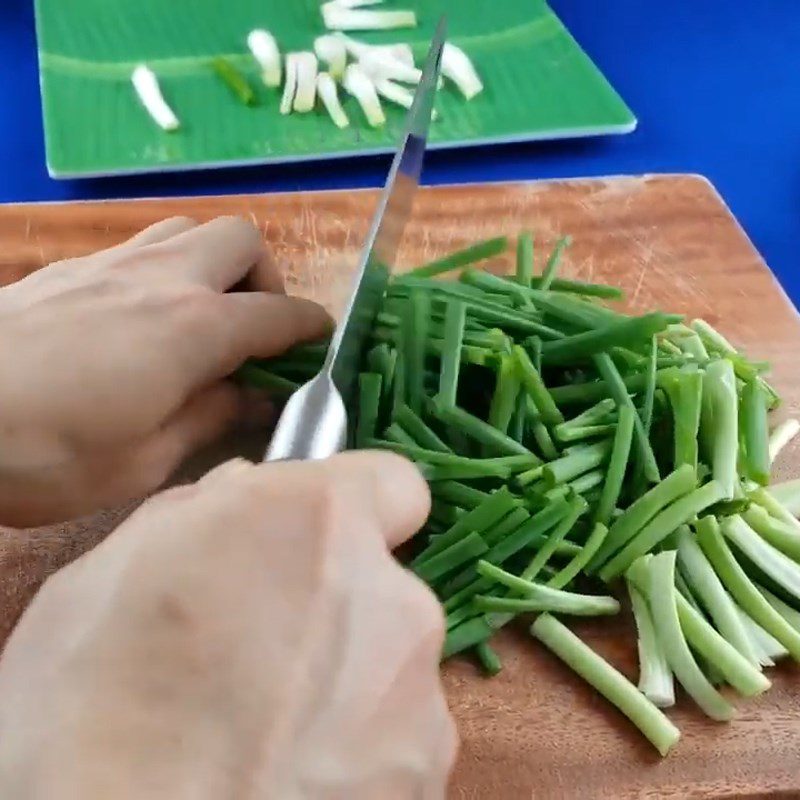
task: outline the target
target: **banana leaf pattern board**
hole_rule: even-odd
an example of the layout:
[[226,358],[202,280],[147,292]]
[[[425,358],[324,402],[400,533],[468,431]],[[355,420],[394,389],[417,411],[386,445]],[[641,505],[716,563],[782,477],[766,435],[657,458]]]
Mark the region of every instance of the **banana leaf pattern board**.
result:
[[[371,129],[353,98],[343,99],[351,124],[340,131],[320,108],[309,114],[279,115],[280,91],[260,84],[258,66],[245,47],[248,31],[261,26],[273,32],[283,52],[311,48],[314,38],[324,32],[317,0],[35,0],[48,169],[53,177],[80,177],[219,166],[283,162],[386,152],[394,147],[405,111],[384,101],[387,124]],[[419,64],[440,13],[447,13],[451,41],[465,49],[486,85],[483,92],[467,103],[450,84],[442,89],[437,102],[439,117],[431,132],[431,147],[440,147],[628,132],[636,126],[634,115],[543,0],[387,0],[386,8],[415,8],[420,25],[413,29],[353,34],[370,43],[409,42]],[[158,76],[165,97],[183,123],[178,131],[167,134],[154,125],[135,97],[130,80],[134,66],[146,62]],[[212,71],[211,61],[222,55],[246,75],[257,93],[257,106],[244,106]]]

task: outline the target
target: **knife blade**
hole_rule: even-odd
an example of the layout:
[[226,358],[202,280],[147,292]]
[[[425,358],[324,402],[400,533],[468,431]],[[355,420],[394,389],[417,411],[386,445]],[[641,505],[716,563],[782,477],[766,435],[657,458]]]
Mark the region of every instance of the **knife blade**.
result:
[[437,25],[400,141],[363,248],[349,299],[332,338],[321,372],[293,394],[282,412],[265,456],[264,461],[325,458],[345,448],[348,436],[348,409],[353,409],[358,372],[366,344],[383,296],[419,183],[440,69],[441,56],[446,32],[446,21],[443,16]]

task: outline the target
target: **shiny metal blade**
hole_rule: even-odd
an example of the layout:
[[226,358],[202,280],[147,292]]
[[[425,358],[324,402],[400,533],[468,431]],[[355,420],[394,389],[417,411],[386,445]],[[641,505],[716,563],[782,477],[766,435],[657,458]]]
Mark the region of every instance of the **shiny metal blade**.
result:
[[362,253],[350,299],[334,333],[325,364],[347,407],[349,407],[364,349],[380,305],[389,274],[395,263],[400,240],[410,215],[414,195],[419,184],[428,132],[432,114],[446,29],[446,21],[443,16],[437,26],[407,120],[400,146],[395,156]]

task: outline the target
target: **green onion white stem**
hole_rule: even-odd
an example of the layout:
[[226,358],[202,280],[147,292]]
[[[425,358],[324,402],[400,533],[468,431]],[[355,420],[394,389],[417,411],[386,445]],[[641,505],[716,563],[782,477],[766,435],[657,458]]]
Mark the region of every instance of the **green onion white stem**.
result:
[[343,81],[343,85],[346,91],[356,99],[361,107],[371,127],[379,127],[385,124],[386,120],[374,83],[359,66],[352,64],[346,68]]
[[751,697],[764,692],[770,687],[771,683],[761,672],[759,668],[753,664],[711,626],[701,614],[680,594],[676,593],[677,608],[681,627],[688,642],[694,650],[719,670],[726,681],[743,696]]
[[318,63],[315,54],[309,51],[301,51],[294,54],[297,67],[297,82],[293,105],[293,111],[299,113],[310,113],[315,106]]
[[338,89],[335,81],[329,73],[325,72],[320,72],[317,76],[317,93],[320,99],[335,125],[339,128],[345,128],[349,126],[349,120],[342,106],[338,96]]
[[282,74],[281,56],[275,37],[268,31],[261,29],[253,29],[247,37],[247,44],[251,53],[260,66],[262,80],[265,85],[271,88],[276,88],[280,86]]
[[410,66],[400,59],[386,51],[373,48],[364,53],[359,59],[358,63],[365,73],[374,81],[387,79],[416,85],[421,80],[422,74],[418,68]]
[[327,66],[327,70],[334,79],[341,79],[347,64],[347,50],[344,41],[338,36],[332,34],[328,34],[317,37],[314,41],[314,51],[319,61]]
[[716,626],[725,639],[753,664],[759,664],[758,655],[743,624],[737,607],[726,590],[691,532],[684,528],[678,535],[678,558],[681,569],[691,589],[701,602]]
[[354,59],[359,60],[368,52],[376,51],[385,53],[399,60],[411,68],[415,66],[413,51],[410,45],[404,43],[400,43],[384,45],[375,45],[366,43],[352,38],[343,33],[339,32],[334,35],[344,43],[347,51]]
[[291,113],[297,88],[298,72],[298,63],[295,53],[288,53],[285,58],[285,79],[282,97],[280,103],[279,110],[282,115],[287,115]]
[[453,82],[467,100],[471,99],[483,90],[483,85],[472,62],[463,50],[447,41],[443,46],[441,65],[442,75]]
[[737,605],[736,609],[743,627],[751,641],[751,645],[757,656],[758,662],[761,666],[768,667],[775,666],[775,661],[787,656],[788,652],[785,647],[739,607]]
[[741,516],[735,515],[725,519],[722,523],[722,531],[754,564],[791,595],[800,600],[800,566],[795,562],[762,538],[747,524]]
[[779,615],[765,599],[736,560],[725,540],[714,517],[707,516],[701,519],[696,525],[698,542],[725,586],[742,610],[784,646],[796,661],[800,661],[800,634]]
[[180,122],[172,109],[166,101],[162,93],[157,76],[150,68],[142,64],[135,67],[131,76],[131,80],[135,91],[146,111],[159,127],[168,132],[176,131],[180,126]]
[[353,6],[342,0],[332,0],[320,6],[324,23],[329,30],[350,31],[383,30],[390,29],[416,27],[417,23],[416,13],[412,10],[363,10]]
[[627,584],[638,636],[637,644],[640,668],[638,689],[659,708],[665,708],[674,705],[675,700],[673,676],[665,655],[656,636],[650,612],[645,597],[629,579]]
[[713,477],[721,486],[724,498],[732,499],[735,495],[738,478],[737,464],[739,435],[738,428],[738,399],[736,381],[732,363],[727,359],[721,359],[708,365],[704,373],[703,386],[703,402],[704,410],[701,426],[705,427],[704,435],[708,437],[710,459]]

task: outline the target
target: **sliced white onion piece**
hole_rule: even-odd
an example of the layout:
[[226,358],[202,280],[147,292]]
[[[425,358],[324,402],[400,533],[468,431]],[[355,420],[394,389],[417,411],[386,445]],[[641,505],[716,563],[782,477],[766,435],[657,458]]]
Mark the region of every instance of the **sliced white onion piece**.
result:
[[159,127],[166,131],[176,131],[180,126],[180,122],[164,98],[156,75],[150,68],[143,64],[137,66],[133,71],[131,78],[133,86],[144,108]]
[[366,10],[346,5],[340,0],[331,0],[320,6],[325,26],[331,30],[381,30],[411,27],[416,27],[417,21],[415,12],[411,10]]
[[413,51],[409,44],[399,43],[384,45],[373,45],[353,38],[341,32],[333,34],[344,43],[348,53],[355,59],[359,59],[363,57],[365,53],[372,51],[384,52],[402,62],[407,66],[411,67],[415,66]]
[[468,101],[483,90],[483,85],[471,61],[464,51],[448,42],[444,44],[441,65],[442,74],[454,83]]
[[297,67],[297,84],[293,106],[294,111],[300,113],[307,113],[313,110],[316,97],[316,81],[318,65],[316,56],[311,51],[302,51],[294,54]]
[[373,49],[364,53],[359,59],[359,65],[370,78],[374,81],[386,79],[415,84],[421,80],[422,75],[421,71],[415,67],[410,67],[401,60],[385,51],[378,51]]
[[265,85],[272,88],[276,88],[280,86],[282,74],[281,55],[276,41],[273,35],[266,30],[256,29],[248,34],[247,43],[250,51],[262,69],[262,79]]
[[369,123],[373,127],[378,127],[385,124],[386,119],[375,86],[372,81],[358,65],[352,64],[346,68],[343,83],[344,89],[358,101],[366,116]]
[[317,76],[317,92],[323,104],[335,125],[340,128],[345,128],[349,126],[349,120],[340,102],[336,83],[332,76],[326,72],[320,72]]
[[285,72],[285,79],[284,88],[279,110],[282,115],[287,115],[291,113],[297,87],[298,69],[297,61],[295,53],[290,53],[286,55]]
[[347,49],[345,43],[341,37],[334,34],[327,34],[316,38],[314,42],[314,51],[319,61],[327,65],[328,71],[333,78],[340,79],[344,73],[347,61]]

